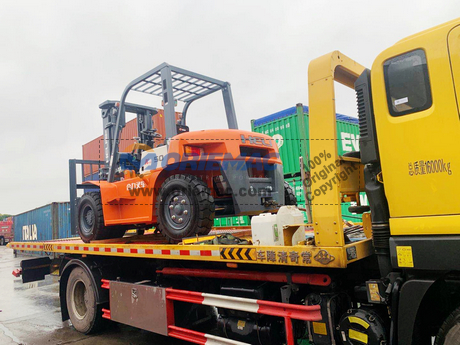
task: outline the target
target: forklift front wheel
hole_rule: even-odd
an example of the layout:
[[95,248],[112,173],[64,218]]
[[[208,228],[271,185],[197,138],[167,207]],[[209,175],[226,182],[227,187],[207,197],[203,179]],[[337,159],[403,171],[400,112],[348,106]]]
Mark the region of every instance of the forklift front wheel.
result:
[[83,195],[79,203],[77,217],[77,230],[83,242],[88,243],[94,240],[98,240],[116,238],[122,238],[128,226],[121,226],[105,227],[104,222],[102,203],[100,193],[96,192],[91,192]]
[[82,240],[86,243],[89,243],[90,241],[104,238],[104,232],[105,228],[104,223],[101,198],[99,193],[95,192],[91,192],[83,195],[78,206],[78,231]]

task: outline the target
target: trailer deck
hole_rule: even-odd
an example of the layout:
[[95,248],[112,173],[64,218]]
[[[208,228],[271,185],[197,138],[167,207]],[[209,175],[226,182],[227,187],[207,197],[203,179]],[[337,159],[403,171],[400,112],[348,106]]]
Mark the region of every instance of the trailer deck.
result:
[[[247,245],[220,245],[198,244],[168,244],[161,235],[152,234],[140,236],[128,236],[121,239],[94,241],[88,244],[83,242],[79,239],[68,239],[39,242],[12,242],[8,246],[15,250],[27,252],[42,252],[46,254],[57,253],[122,257],[201,261],[229,263],[242,263],[268,265],[280,265],[304,267],[318,267],[345,268],[349,264],[372,254],[372,245],[371,238],[347,244],[343,247],[324,247],[312,245],[273,246]],[[250,240],[250,236],[246,236],[248,231],[234,233]]]

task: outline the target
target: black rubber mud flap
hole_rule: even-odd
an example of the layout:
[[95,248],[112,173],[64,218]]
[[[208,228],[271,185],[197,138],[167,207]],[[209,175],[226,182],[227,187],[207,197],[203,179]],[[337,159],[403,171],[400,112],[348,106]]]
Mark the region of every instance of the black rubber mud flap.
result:
[[48,257],[42,257],[44,258],[39,258],[21,261],[22,279],[23,283],[27,283],[42,280],[44,280],[46,275],[50,274],[51,266],[51,259]]

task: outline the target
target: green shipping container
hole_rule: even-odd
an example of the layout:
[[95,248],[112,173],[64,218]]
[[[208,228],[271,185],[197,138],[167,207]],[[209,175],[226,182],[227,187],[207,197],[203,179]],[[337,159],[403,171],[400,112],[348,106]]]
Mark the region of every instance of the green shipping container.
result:
[[[286,180],[294,191],[298,202],[298,207],[305,208],[305,197],[301,177],[296,177],[294,178],[287,178]],[[342,219],[353,222],[362,222],[362,215],[349,212],[348,207],[352,204],[349,202],[341,204],[341,209]],[[368,205],[367,198],[365,193],[360,193],[360,200],[362,205]],[[303,212],[304,216],[304,221],[308,223],[308,218],[306,212]]]
[[[292,177],[300,175],[299,157],[301,156],[301,137],[299,116],[304,116],[305,136],[307,140],[306,145],[307,152],[309,152],[309,143],[308,106],[294,107],[251,121],[252,131],[269,135],[273,137],[278,145],[283,166],[285,177]],[[358,119],[344,115],[336,114],[337,124],[337,134],[338,154],[342,155],[347,152],[355,151],[359,151],[359,134]]]

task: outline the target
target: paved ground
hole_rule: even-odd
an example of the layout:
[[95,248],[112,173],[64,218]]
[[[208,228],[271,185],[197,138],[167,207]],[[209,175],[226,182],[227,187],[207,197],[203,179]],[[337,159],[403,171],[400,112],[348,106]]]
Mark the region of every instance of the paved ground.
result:
[[157,344],[184,345],[185,343],[127,326],[114,324],[102,333],[90,336],[86,336],[74,330],[69,321],[63,323],[61,320],[58,293],[58,278],[50,276],[44,281],[26,284],[22,284],[22,279],[14,277],[11,273],[13,269],[19,267],[20,261],[28,257],[22,257],[14,258],[12,250],[3,246],[0,249],[0,344],[35,344],[39,345],[68,344],[86,345],[93,344]]

